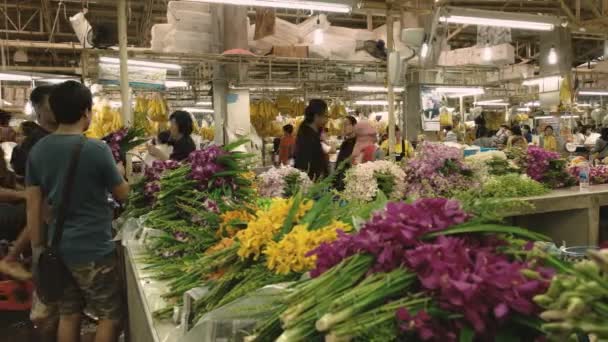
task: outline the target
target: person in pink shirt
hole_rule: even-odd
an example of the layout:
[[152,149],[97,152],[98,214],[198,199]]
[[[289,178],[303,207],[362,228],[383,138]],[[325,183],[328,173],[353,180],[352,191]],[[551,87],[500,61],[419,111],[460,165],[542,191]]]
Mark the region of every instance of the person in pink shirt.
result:
[[377,139],[377,133],[375,128],[367,121],[360,121],[355,127],[356,142],[352,154],[352,164],[355,165],[376,160],[378,152]]

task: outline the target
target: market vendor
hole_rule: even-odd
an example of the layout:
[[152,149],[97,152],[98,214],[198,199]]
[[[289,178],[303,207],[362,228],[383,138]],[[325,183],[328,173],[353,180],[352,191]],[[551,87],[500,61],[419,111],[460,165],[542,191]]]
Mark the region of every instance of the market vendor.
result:
[[600,137],[597,139],[595,145],[591,151],[591,153],[596,154],[598,155],[596,157],[602,160],[607,157],[608,157],[608,128],[602,128]]
[[551,125],[547,125],[544,130],[543,143],[543,148],[546,150],[556,152],[557,150],[557,140],[555,136],[554,135],[554,131],[552,126]]
[[[401,160],[410,158],[414,156],[414,149],[411,143],[403,138],[399,128],[396,124],[395,129],[395,144],[393,148],[393,152],[397,161],[401,161]],[[385,155],[389,154],[389,144],[388,140],[382,141],[381,148]],[[388,134],[388,128],[387,130],[387,136]]]
[[305,117],[297,132],[295,152],[295,167],[307,173],[311,179],[318,179],[327,176],[329,172],[329,163],[322,146],[321,135],[322,130],[326,123],[327,119],[327,111],[328,107],[325,101],[318,99],[311,99],[305,111]]
[[191,136],[193,129],[193,122],[190,114],[185,111],[175,111],[170,117],[170,140],[169,144],[174,148],[170,154],[154,145],[148,145],[148,153],[152,156],[160,160],[169,160],[182,161],[188,158],[191,152],[196,151],[196,146]]

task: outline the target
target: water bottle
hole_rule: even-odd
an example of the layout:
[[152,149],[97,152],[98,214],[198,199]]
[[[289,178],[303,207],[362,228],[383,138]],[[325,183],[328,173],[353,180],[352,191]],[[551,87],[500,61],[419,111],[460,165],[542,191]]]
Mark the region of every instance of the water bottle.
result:
[[579,178],[580,190],[584,191],[588,190],[590,183],[590,164],[587,162],[580,164],[579,174]]

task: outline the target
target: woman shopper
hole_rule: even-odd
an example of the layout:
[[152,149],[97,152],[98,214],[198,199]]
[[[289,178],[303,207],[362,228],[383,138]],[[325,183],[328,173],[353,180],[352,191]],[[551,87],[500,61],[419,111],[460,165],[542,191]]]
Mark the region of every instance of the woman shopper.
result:
[[296,139],[295,154],[295,167],[300,170],[308,174],[311,179],[315,180],[323,178],[329,174],[329,164],[322,146],[321,137],[322,130],[326,123],[327,119],[327,105],[325,101],[318,99],[311,99],[305,111],[305,117],[303,122],[299,127]]
[[190,113],[183,111],[175,111],[170,117],[170,144],[173,148],[173,149],[170,155],[153,145],[148,145],[148,153],[159,160],[169,160],[182,161],[188,158],[191,152],[196,151],[196,146],[191,136],[193,131],[193,122]]
[[344,189],[344,181],[345,171],[350,168],[352,162],[350,160],[356,142],[355,127],[357,124],[357,119],[353,116],[348,116],[343,119],[343,141],[340,146],[336,162],[337,173],[334,184],[335,188],[340,191]]
[[278,151],[279,155],[279,161],[280,165],[291,165],[292,160],[294,156],[295,144],[295,138],[293,135],[294,128],[292,124],[288,124],[283,127],[283,131],[284,135],[280,140]]
[[367,162],[374,161],[379,158],[379,149],[377,145],[377,133],[375,128],[367,121],[361,121],[355,127],[356,141],[352,155],[352,164],[355,165],[361,164]]
[[[117,200],[126,200],[130,188],[123,178],[125,168],[115,163],[109,147],[100,141],[86,138],[82,135],[90,123],[92,103],[92,93],[82,84],[69,80],[54,87],[49,98],[50,105],[59,125],[56,131],[42,139],[31,150],[27,166],[26,179],[27,217],[32,243],[34,263],[38,263],[46,244],[42,236],[53,237],[58,224],[56,218],[64,213],[63,232],[58,244],[59,256],[67,267],[66,274],[59,273],[54,276],[67,281],[58,304],[60,317],[57,340],[63,342],[79,341],[81,317],[85,305],[99,318],[95,341],[100,342],[117,342],[123,313],[115,245],[112,239],[112,211],[107,202],[108,192]],[[41,209],[45,201],[51,204],[51,220],[46,233],[42,231],[44,218]],[[68,177],[69,166],[75,160],[74,177]],[[63,192],[70,194],[71,200],[64,203]],[[42,280],[45,267],[36,268]],[[43,293],[47,290],[42,282],[37,292]],[[48,194],[48,200],[43,200],[43,194]],[[64,205],[64,209],[61,214],[58,209]],[[67,186],[66,181],[71,182],[72,186]]]
[[523,150],[527,150],[528,144],[525,138],[523,137],[521,127],[518,125],[514,125],[507,131],[508,135],[507,144],[507,148],[511,148],[515,147],[519,148]]

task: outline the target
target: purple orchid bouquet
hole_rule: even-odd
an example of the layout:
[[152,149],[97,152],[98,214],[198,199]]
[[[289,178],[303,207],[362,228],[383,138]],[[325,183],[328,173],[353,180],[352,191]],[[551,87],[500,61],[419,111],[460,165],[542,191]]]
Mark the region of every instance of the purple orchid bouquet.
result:
[[126,153],[138,146],[146,142],[144,130],[137,128],[123,128],[119,130],[111,133],[102,139],[107,143],[111,150],[114,158],[117,163],[126,161]]
[[[443,198],[419,199],[411,204],[400,202],[389,203],[384,210],[378,212],[354,234],[340,233],[335,241],[323,244],[308,253],[316,258],[316,268],[311,273],[312,281],[297,286],[287,299],[289,307],[280,317],[285,328],[279,340],[291,338],[311,338],[320,332],[336,340],[348,337],[365,339],[390,340],[412,337],[425,341],[457,341],[469,336],[469,340],[492,341],[513,326],[531,341],[543,333],[535,329],[534,316],[540,311],[532,298],[546,291],[554,271],[538,266],[536,259],[527,256],[523,240],[503,237],[502,233],[534,240],[547,239],[540,235],[523,229],[490,224],[475,219],[462,210],[458,202]],[[304,294],[311,294],[315,299],[307,299]],[[528,317],[532,317],[529,323],[521,324]],[[261,335],[266,338],[277,336],[265,335]]]
[[460,149],[436,143],[425,142],[421,147],[420,153],[414,158],[409,160],[405,167],[406,178],[407,196],[414,198],[451,197],[456,193],[470,188],[477,185],[478,181],[474,176],[474,172],[463,160],[463,154]]
[[567,163],[558,153],[545,150],[539,147],[534,146],[530,146],[527,151],[527,154],[525,160],[525,165],[522,165],[528,175],[531,178],[548,186],[551,188],[560,188],[574,185],[576,181],[567,171]]
[[182,165],[178,162],[173,160],[161,161],[157,160],[153,162],[151,166],[146,166],[144,173],[144,193],[147,198],[153,199],[160,190],[160,181],[162,176],[165,171],[170,170],[174,170],[180,167]]

